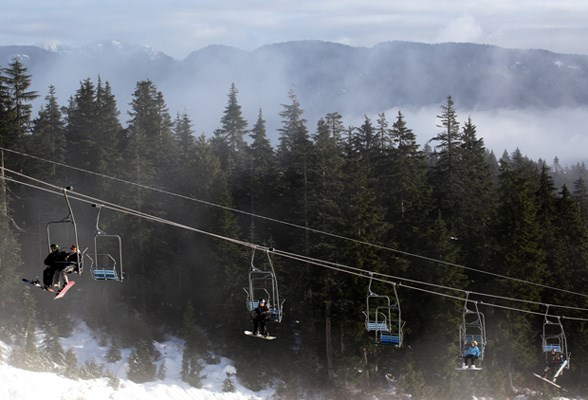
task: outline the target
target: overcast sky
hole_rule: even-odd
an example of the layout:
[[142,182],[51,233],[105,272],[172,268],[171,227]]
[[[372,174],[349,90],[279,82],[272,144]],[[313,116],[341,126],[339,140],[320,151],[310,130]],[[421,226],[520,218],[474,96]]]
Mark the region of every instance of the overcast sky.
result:
[[0,17],[0,45],[24,44],[77,46],[112,39],[135,44],[146,45],[181,60],[191,52],[211,44],[229,45],[246,50],[252,50],[266,44],[296,40],[314,39],[368,47],[384,41],[401,40],[435,43],[448,41],[492,44],[509,48],[540,48],[563,53],[588,54],[588,1],[583,0],[280,0],[6,0],[2,2]]

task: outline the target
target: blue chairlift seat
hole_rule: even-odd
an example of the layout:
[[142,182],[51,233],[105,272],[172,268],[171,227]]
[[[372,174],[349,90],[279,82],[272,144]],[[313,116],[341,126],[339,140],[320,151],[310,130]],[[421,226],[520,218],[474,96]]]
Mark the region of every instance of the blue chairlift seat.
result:
[[561,346],[559,345],[543,345],[543,351],[546,352],[551,352],[552,350],[556,350],[556,351],[561,353]]
[[116,281],[120,280],[120,278],[116,270],[115,269],[99,268],[95,268],[93,271],[94,279],[97,280],[116,280]]
[[399,346],[401,339],[400,335],[385,333],[386,332],[382,332],[380,333],[379,342],[381,344],[387,344]]

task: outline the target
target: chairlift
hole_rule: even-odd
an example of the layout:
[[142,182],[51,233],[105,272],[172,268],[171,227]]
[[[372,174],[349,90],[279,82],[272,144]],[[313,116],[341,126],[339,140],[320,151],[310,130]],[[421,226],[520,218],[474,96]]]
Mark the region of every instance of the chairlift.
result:
[[76,261],[69,261],[68,264],[71,265],[67,273],[75,272],[81,275],[83,267],[83,262],[84,253],[80,253],[80,248],[78,240],[78,235],[77,228],[72,208],[68,197],[67,192],[74,189],[71,186],[63,188],[63,192],[68,211],[68,215],[60,220],[47,223],[46,228],[46,234],[48,250],[50,253],[51,249],[51,244],[57,244],[61,246],[67,246],[70,244],[74,244],[78,250],[77,254]]
[[545,312],[542,335],[542,350],[545,355],[546,361],[548,361],[552,350],[562,354],[565,360],[565,368],[569,370],[570,362],[570,354],[567,347],[567,342],[563,326],[561,322],[561,316],[553,316],[549,315],[549,306],[547,305],[546,314]]
[[[469,343],[476,341],[480,352],[479,360],[484,360],[485,348],[487,342],[485,320],[484,314],[479,311],[477,301],[469,300],[469,292],[466,292],[466,297],[462,317],[462,322],[459,329],[459,337],[460,357],[463,357],[464,347]],[[468,305],[471,305],[473,309],[468,308]]]
[[393,283],[394,302],[392,302],[389,296],[376,294],[372,289],[373,274],[370,274],[370,281],[368,287],[368,293],[366,299],[366,310],[362,312],[365,314],[365,327],[368,332],[374,332],[376,343],[381,344],[393,345],[401,348],[403,340],[403,334],[402,329],[404,324],[401,318],[401,312],[399,300],[396,288],[396,283]]
[[94,257],[91,269],[93,279],[103,281],[115,281],[122,282],[125,276],[123,269],[122,246],[122,240],[120,236],[116,234],[108,234],[99,227],[102,205],[93,204],[92,206],[97,208],[97,214],[94,241]]
[[250,270],[248,276],[249,283],[248,288],[243,288],[247,295],[246,304],[248,311],[251,312],[258,307],[260,299],[265,299],[270,311],[269,321],[281,322],[283,315],[283,304],[285,300],[280,300],[278,284],[273,264],[268,250],[265,250],[269,269],[261,269],[255,263],[255,249],[254,247],[250,263]]

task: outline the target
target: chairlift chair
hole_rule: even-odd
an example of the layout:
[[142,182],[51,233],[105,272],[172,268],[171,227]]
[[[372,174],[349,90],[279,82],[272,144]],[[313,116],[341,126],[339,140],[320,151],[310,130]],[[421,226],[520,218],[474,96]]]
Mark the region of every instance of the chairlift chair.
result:
[[366,301],[366,310],[363,312],[365,316],[365,327],[368,332],[374,332],[376,343],[393,345],[397,347],[401,347],[403,339],[402,329],[404,324],[401,318],[401,311],[395,282],[393,286],[395,302],[393,304],[389,296],[376,294],[372,289],[373,274],[370,274],[370,279]]
[[565,368],[569,370],[570,360],[570,354],[568,351],[566,336],[560,316],[553,316],[549,315],[549,305],[547,308],[544,318],[542,333],[542,350],[545,355],[547,362],[549,358],[551,351],[554,350],[560,353],[564,356],[566,361]]
[[243,289],[247,293],[246,304],[248,311],[251,312],[259,305],[259,299],[265,298],[270,311],[270,321],[281,322],[283,315],[283,304],[285,300],[281,300],[279,294],[279,288],[273,264],[268,250],[265,251],[268,261],[269,269],[263,270],[259,268],[255,264],[255,250],[254,248],[250,263],[250,270],[248,276],[248,287]]
[[123,282],[125,275],[123,269],[122,244],[122,240],[120,236],[116,234],[109,234],[99,228],[99,223],[102,205],[93,204],[92,206],[97,208],[97,215],[94,239],[94,257],[91,269],[93,279],[103,281],[114,281]]
[[[74,244],[78,250],[76,262],[68,262],[68,264],[72,266],[68,273],[75,272],[81,275],[83,266],[83,253],[80,253],[80,248],[78,240],[78,235],[77,228],[72,208],[67,195],[67,192],[74,189],[71,187],[65,187],[63,190],[64,197],[68,211],[68,215],[61,219],[62,220],[47,222],[46,229],[47,246],[50,252],[51,250],[51,244],[55,243],[62,246],[69,246],[69,244]],[[67,263],[64,260],[63,263]]]
[[[478,302],[474,301],[468,299],[470,293],[466,293],[466,297],[462,317],[462,322],[459,329],[459,344],[461,353],[460,356],[463,357],[464,346],[468,343],[475,341],[477,342],[480,353],[479,360],[484,360],[485,348],[487,341],[486,334],[485,319],[484,314],[479,311],[478,306]],[[468,303],[473,304],[473,309],[468,308]]]

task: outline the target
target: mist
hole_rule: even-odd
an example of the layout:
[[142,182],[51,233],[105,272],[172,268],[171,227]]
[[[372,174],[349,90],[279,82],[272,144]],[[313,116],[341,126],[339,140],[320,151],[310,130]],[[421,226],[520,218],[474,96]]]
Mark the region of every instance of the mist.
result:
[[[494,153],[497,158],[501,157],[504,151],[510,153],[518,149],[525,155],[534,160],[542,159],[551,165],[556,157],[562,167],[588,161],[588,156],[585,149],[588,145],[588,136],[586,130],[588,122],[588,107],[583,107],[569,108],[545,109],[531,108],[523,110],[507,109],[500,109],[481,111],[456,110],[460,127],[470,116],[477,129],[477,137],[483,139],[486,149]],[[407,124],[417,136],[417,141],[423,145],[440,131],[438,117],[442,108],[432,106],[424,108],[400,110],[405,115]],[[389,119],[395,115],[398,110],[391,110],[385,114]]]
[[[303,109],[309,133],[315,132],[318,120],[328,113],[340,112],[345,126],[361,126],[365,114],[374,121],[384,111],[390,123],[401,110],[420,144],[424,145],[439,132],[437,117],[448,96],[452,96],[460,124],[471,118],[487,148],[500,157],[505,150],[511,152],[518,149],[531,159],[541,159],[551,164],[556,157],[562,166],[586,161],[585,149],[588,139],[585,130],[588,120],[588,109],[583,89],[584,65],[588,65],[587,57],[564,55],[539,51],[516,51],[470,44],[431,45],[400,42],[388,42],[369,49],[317,41],[282,43],[247,51],[225,46],[210,46],[192,53],[181,62],[147,47],[111,41],[55,53],[36,48],[25,48],[30,54],[17,54],[32,77],[31,88],[40,94],[34,105],[34,117],[44,102],[50,85],[54,85],[59,104],[65,106],[84,80],[108,82],[116,99],[121,122],[125,127],[136,84],[142,80],[151,80],[163,94],[171,117],[186,112],[192,122],[195,135],[210,136],[219,128],[232,82],[236,85],[243,116],[251,129],[261,111],[266,123],[267,134],[273,145],[277,145],[283,104],[291,104],[287,94],[292,90]],[[0,50],[0,65],[6,65],[16,54],[4,52]],[[437,75],[437,64],[451,62],[455,63]],[[538,85],[538,79],[551,82]],[[472,62],[462,65],[461,58]]]

